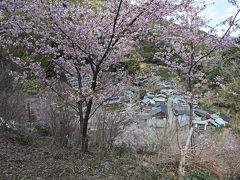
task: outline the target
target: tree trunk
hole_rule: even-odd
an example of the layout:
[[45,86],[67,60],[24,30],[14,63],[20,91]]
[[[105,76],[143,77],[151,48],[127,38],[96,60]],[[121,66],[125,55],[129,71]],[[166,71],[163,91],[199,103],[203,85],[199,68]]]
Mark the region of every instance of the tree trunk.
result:
[[79,101],[78,104],[78,109],[79,113],[78,111],[79,115],[80,129],[80,143],[81,143],[83,131],[84,118],[83,117],[83,105],[82,101]]
[[[190,123],[189,129],[193,128],[193,104],[192,103],[188,104],[190,105],[190,122],[189,125]],[[195,136],[191,135],[190,145],[191,149],[194,145],[194,137]]]
[[[188,90],[191,94],[191,102],[189,103],[190,111],[190,118],[189,127],[189,131],[193,126],[193,101],[194,97],[193,92],[193,88],[192,79],[190,75],[190,70],[188,74],[189,75],[188,82]],[[193,147],[194,143],[194,136],[191,135],[190,143],[190,147]],[[191,63],[193,62],[193,58],[191,61]],[[190,65],[192,66],[192,64]]]
[[178,169],[178,175],[179,179],[182,179],[184,177],[185,173],[185,165],[186,161],[185,163],[186,157],[183,151],[180,151],[180,157]]
[[83,122],[83,125],[81,131],[81,141],[82,139],[81,146],[81,152],[85,153],[88,152],[88,136],[87,132],[88,126],[88,122],[92,106],[92,100],[89,100],[88,104],[87,102],[87,107],[85,115]]
[[[78,104],[81,104],[81,111],[82,113],[80,113],[80,124],[81,144],[81,152],[84,153],[88,152],[88,136],[87,132],[88,128],[88,120],[89,120],[92,107],[92,104],[93,102],[91,98],[86,104],[86,107],[85,116],[83,117],[82,102]],[[93,92],[95,92],[97,83],[97,77],[99,72],[99,68],[100,64],[98,65],[97,66],[95,70],[94,69],[92,64],[93,78],[91,88]],[[80,76],[78,78],[79,83],[79,87],[81,87],[81,80],[82,80]],[[80,75],[80,71],[78,71],[79,73]],[[80,93],[81,95],[81,92]]]
[[189,146],[193,132],[193,127],[191,127],[189,131],[189,134],[188,134],[185,146],[182,146],[181,142],[180,141],[180,131],[178,128],[177,137],[177,141],[180,152],[180,158],[178,168],[178,175],[179,179],[182,179],[184,177],[185,173],[186,157],[187,154],[189,149]]
[[87,122],[85,118],[84,121],[82,128],[81,137],[81,152],[85,153],[88,152],[88,138],[87,131],[88,123],[88,119]]

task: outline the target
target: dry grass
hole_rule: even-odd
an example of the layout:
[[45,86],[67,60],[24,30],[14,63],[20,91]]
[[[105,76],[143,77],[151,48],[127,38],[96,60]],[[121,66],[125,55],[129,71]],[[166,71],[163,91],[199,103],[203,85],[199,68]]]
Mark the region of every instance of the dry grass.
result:
[[37,137],[31,145],[23,146],[19,144],[19,143],[11,133],[0,131],[0,179],[8,180],[17,179],[95,179],[137,179],[141,178],[146,179],[159,179],[163,176],[160,170],[157,166],[153,166],[145,161],[144,155],[135,153],[128,149],[121,148],[109,150],[99,149],[95,147],[90,147],[91,153],[83,155],[81,154],[79,149],[75,147],[60,149],[52,145],[52,137]]

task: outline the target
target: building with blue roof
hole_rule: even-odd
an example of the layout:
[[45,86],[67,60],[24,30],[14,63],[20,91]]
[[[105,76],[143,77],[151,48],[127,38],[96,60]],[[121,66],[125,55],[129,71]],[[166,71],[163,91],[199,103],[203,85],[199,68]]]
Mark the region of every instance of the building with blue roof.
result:
[[216,119],[212,124],[216,127],[224,126],[229,123],[220,118]]

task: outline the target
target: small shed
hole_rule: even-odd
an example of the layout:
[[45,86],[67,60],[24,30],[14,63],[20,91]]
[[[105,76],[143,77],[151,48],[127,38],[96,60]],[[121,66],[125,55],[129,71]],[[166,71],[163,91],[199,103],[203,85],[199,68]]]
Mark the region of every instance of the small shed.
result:
[[113,97],[107,101],[107,104],[110,105],[117,104],[121,104],[122,103],[119,96],[115,96]]
[[166,102],[168,100],[165,98],[159,97],[161,98],[153,98],[153,101],[155,101],[155,103]]
[[216,127],[224,126],[229,123],[220,118],[219,118],[217,119],[213,122],[213,125]]
[[150,113],[152,116],[153,116],[161,112],[161,107],[153,107]]
[[184,96],[178,95],[173,95],[172,98],[173,104],[180,104],[178,103],[183,104],[187,104],[187,103],[183,97]]
[[207,128],[208,122],[206,121],[193,120],[193,125],[197,130],[202,131],[206,130]]
[[162,104],[158,107],[152,107],[152,109],[150,113],[150,115],[154,116],[154,117],[162,119],[162,118],[166,118],[167,116],[167,106],[164,104]]
[[159,107],[163,104],[165,103],[161,102],[157,102],[159,103],[152,104],[151,107]]
[[126,92],[125,90],[125,95],[128,97],[133,99],[137,97],[136,96],[132,91],[128,90]]
[[161,92],[163,93],[167,93],[165,94],[170,95],[174,93],[174,90],[172,89],[162,89]]
[[197,108],[194,109],[195,114],[199,116],[208,118],[208,120],[211,116],[210,115],[207,111]]
[[146,95],[147,98],[153,99],[155,97],[154,93],[150,92],[149,91]]
[[231,119],[229,115],[225,113],[221,112],[220,111],[220,116],[224,121],[229,122]]
[[159,98],[163,98],[167,99],[168,97],[164,94],[156,94],[155,97]]
[[141,100],[141,103],[145,104],[149,104],[150,100],[150,99],[146,97],[145,96],[143,100]]
[[150,100],[149,103],[149,105],[153,105],[157,103],[153,100]]

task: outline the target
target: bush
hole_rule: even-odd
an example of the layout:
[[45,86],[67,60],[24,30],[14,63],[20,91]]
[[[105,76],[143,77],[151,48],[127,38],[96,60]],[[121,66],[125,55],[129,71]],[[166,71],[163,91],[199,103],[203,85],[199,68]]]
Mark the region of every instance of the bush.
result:
[[135,60],[130,60],[126,62],[122,62],[115,64],[111,65],[109,69],[111,72],[115,72],[119,69],[123,68],[125,70],[130,74],[136,74],[136,72],[140,70],[140,65],[139,61]]
[[1,92],[0,95],[0,112],[1,118],[2,123],[0,123],[0,126],[5,126],[9,128],[15,128],[16,125],[20,126],[21,125],[26,121],[26,117],[25,100],[24,94],[23,94],[19,92]]
[[21,89],[24,92],[28,94],[30,94],[35,95],[39,93],[39,91],[42,87],[41,83],[37,80],[32,78],[30,79],[26,79],[20,80],[16,83],[15,83],[17,88]]
[[114,148],[115,152],[117,155],[117,156],[121,157],[126,154],[130,154],[133,153],[133,150],[130,148],[124,145],[120,145],[122,146],[117,146]]
[[141,99],[145,98],[143,97],[146,96],[146,92],[147,94],[146,90],[140,90],[139,93],[140,100]]
[[16,140],[22,145],[24,146],[29,145],[31,145],[33,141],[33,139],[32,135],[29,134],[24,132],[20,132],[22,133],[18,133],[17,136]]
[[37,134],[41,135],[42,136],[51,136],[52,135],[51,128],[48,126],[43,126],[39,124],[38,123],[35,127],[35,128],[37,132]]
[[129,74],[136,74],[136,72],[140,70],[140,65],[139,61],[135,60],[128,60],[130,61],[126,62],[126,66],[125,67]]
[[197,170],[193,170],[193,171],[188,172],[185,178],[185,179],[192,180],[204,180],[202,179],[207,180],[215,180],[215,177],[211,175],[211,173],[207,171],[201,172]]
[[[55,101],[50,98],[41,101],[38,107],[38,109],[35,109],[35,114],[37,122],[42,125],[35,127],[37,131],[40,135],[44,135],[44,136],[53,134],[52,135],[54,136],[54,141],[58,146],[63,147],[68,145],[69,138],[72,136],[73,132],[73,122],[76,118],[74,113],[72,109],[63,105],[62,106],[60,102],[56,103],[52,103]],[[56,97],[55,102],[57,98]]]
[[121,135],[117,137],[114,143],[117,146],[125,146],[130,148],[136,151],[145,147],[146,143],[145,134],[144,136],[144,131],[141,129],[137,129],[133,128],[128,130],[127,130],[121,134]]
[[235,127],[232,129],[233,133],[234,134],[238,136],[240,136],[240,127]]
[[103,108],[101,108],[92,116],[91,121],[90,128],[94,129],[91,134],[92,134],[91,138],[93,144],[97,144],[101,146],[107,147],[111,147],[115,141],[117,137],[119,137],[124,131],[126,126],[127,126],[132,123],[131,119],[131,115],[124,114],[120,114],[118,110],[107,110]]
[[157,72],[156,71],[156,76],[160,76],[161,78],[161,80],[166,80],[170,79],[171,75],[168,73],[170,73],[169,69],[165,68],[159,68]]

